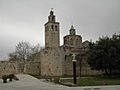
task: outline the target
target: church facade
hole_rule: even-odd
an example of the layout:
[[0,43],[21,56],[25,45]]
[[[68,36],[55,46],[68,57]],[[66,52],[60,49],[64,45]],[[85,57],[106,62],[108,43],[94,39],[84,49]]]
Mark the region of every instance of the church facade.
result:
[[[72,63],[72,58],[73,60],[72,54],[76,54],[78,56],[82,53],[88,50],[89,48],[89,41],[82,42],[82,38],[81,35],[77,35],[76,32],[76,31],[72,25],[69,31],[69,34],[63,37],[64,44],[61,47],[60,44],[60,31],[59,22],[56,22],[56,18],[53,11],[50,11],[50,16],[49,14],[47,23],[44,24],[45,29],[45,48],[40,51],[39,53],[33,54],[33,60],[32,60],[25,62],[12,61],[1,61],[0,64],[0,78],[4,75],[14,73],[12,74],[20,73],[24,73],[36,75],[47,76],[59,76],[68,75],[72,75],[73,70],[71,69],[73,68]],[[84,75],[88,75],[99,74],[101,73],[90,69],[89,65],[87,63],[86,59],[82,60],[81,56],[79,59],[75,58],[77,59],[76,66],[77,71],[77,75],[81,74]]]
[[[41,76],[57,76],[68,75],[72,75],[72,54],[75,53],[76,55],[80,53],[82,48],[83,48],[85,44],[83,44],[81,35],[76,35],[76,31],[72,25],[69,31],[69,35],[64,36],[63,40],[64,42],[64,43],[61,47],[60,44],[59,33],[60,31],[59,22],[56,22],[56,18],[53,11],[50,11],[50,15],[48,16],[48,20],[46,24],[44,25],[45,29],[45,47],[40,53],[41,69]],[[80,64],[80,60],[78,63],[77,61],[77,74],[81,73],[80,72],[80,67],[79,69]],[[88,46],[89,44],[89,42],[83,42],[86,43]]]

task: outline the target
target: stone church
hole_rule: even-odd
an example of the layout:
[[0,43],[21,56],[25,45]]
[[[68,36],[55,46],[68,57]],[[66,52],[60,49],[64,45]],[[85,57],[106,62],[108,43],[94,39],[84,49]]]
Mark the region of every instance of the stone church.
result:
[[[69,31],[69,35],[64,36],[63,40],[64,42],[64,43],[61,47],[60,44],[60,31],[59,22],[56,22],[56,18],[53,11],[50,11],[50,15],[48,16],[48,20],[44,25],[45,29],[45,48],[40,51],[39,53],[33,54],[33,59],[32,61],[24,62],[17,62],[17,60],[13,62],[9,61],[1,61],[0,64],[0,77],[3,75],[14,73],[24,73],[36,75],[47,76],[57,76],[68,75],[72,75],[72,55],[73,54],[80,55],[84,50],[84,52],[89,49],[89,43],[88,41],[82,42],[82,38],[81,35],[76,35],[76,31],[72,25]],[[84,57],[84,60],[82,60],[82,58],[77,60],[77,67],[76,65],[77,70],[77,74],[81,73],[83,75],[89,74],[89,75],[99,73],[96,71],[91,70],[86,61]]]
[[[47,24],[46,22],[44,26],[45,28],[45,48],[40,52],[40,56],[41,70],[41,76],[57,76],[68,75],[72,75],[72,56],[70,55],[74,54],[78,55],[79,54],[83,51],[83,49],[85,50],[89,48],[89,43],[88,41],[82,42],[82,38],[81,35],[76,35],[76,31],[72,25],[69,31],[69,35],[64,36],[63,40],[64,42],[64,43],[61,47],[60,44],[59,32],[60,32],[59,22],[56,22],[56,18],[53,11],[50,11],[50,16],[49,14],[48,19]],[[77,63],[77,74],[81,73],[80,72],[80,63],[83,64],[84,70],[82,70],[83,73],[81,74],[90,74],[86,72],[89,71],[90,73],[90,69],[86,61],[84,59],[83,63],[79,61]]]

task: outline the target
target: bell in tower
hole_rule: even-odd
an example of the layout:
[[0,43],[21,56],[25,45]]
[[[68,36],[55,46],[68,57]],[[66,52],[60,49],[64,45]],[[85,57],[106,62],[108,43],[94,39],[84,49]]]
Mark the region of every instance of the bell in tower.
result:
[[51,9],[50,14],[48,18],[48,21],[51,22],[55,22],[55,16],[53,11]]

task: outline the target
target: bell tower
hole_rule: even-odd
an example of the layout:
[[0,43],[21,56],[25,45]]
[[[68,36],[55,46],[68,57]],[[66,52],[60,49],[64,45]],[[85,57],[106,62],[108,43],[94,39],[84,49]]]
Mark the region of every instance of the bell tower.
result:
[[54,13],[51,9],[50,14],[48,17],[48,22],[44,25],[45,27],[45,48],[55,48],[59,47],[59,42],[60,44],[59,37],[59,22],[56,22]]

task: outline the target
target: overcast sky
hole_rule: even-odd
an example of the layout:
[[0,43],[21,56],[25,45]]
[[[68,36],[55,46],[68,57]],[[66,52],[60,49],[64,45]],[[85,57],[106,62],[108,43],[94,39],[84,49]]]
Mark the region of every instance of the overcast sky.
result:
[[63,43],[63,36],[67,35],[69,32],[70,26],[73,25],[76,30],[77,34],[79,34],[83,37],[83,41],[92,39],[94,41],[98,39],[98,37],[102,36],[107,35],[111,36],[113,33],[117,33],[120,32],[120,0],[0,0],[0,60],[7,59],[8,53],[13,52],[17,43],[21,41],[27,41],[34,45],[38,43],[42,46],[44,46],[44,25],[47,21],[47,18],[49,14],[51,8],[53,8],[54,12],[55,13],[57,22],[60,22],[60,38],[61,46]]

